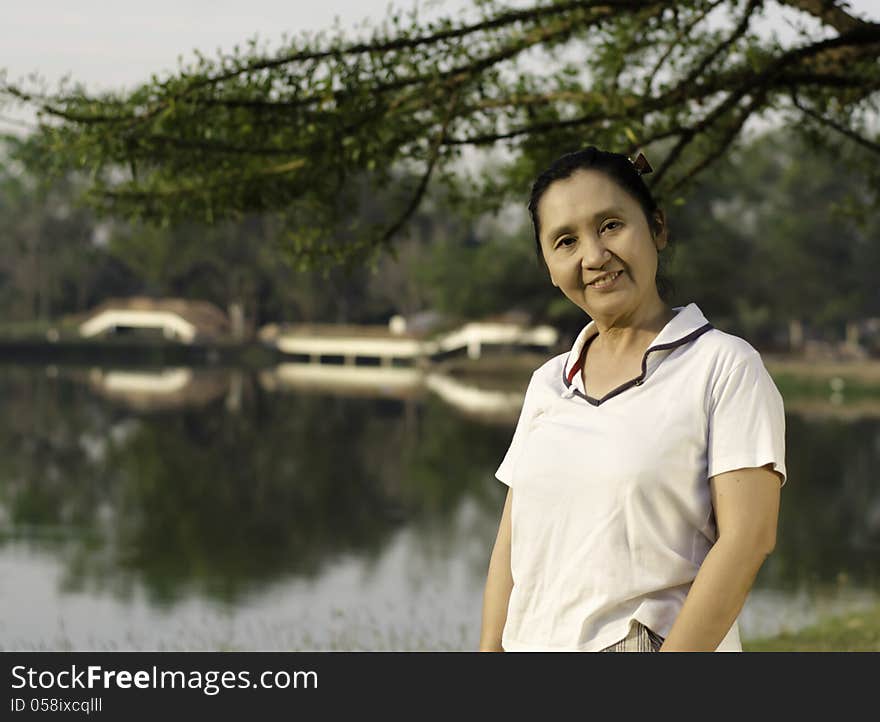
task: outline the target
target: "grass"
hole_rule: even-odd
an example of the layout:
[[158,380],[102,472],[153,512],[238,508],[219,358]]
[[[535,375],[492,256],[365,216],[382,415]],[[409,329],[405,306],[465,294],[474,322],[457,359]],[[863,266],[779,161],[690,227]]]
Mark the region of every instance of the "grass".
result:
[[769,354],[763,357],[768,370],[775,378],[789,376],[817,379],[827,381],[837,376],[848,382],[852,382],[856,385],[880,386],[880,358],[872,358],[861,360],[838,361],[820,360],[815,360],[790,356],[785,357]]
[[880,398],[880,385],[875,381],[865,380],[855,376],[842,376],[820,377],[809,375],[800,375],[789,372],[770,372],[784,398],[809,396],[829,398],[837,393],[840,398]]
[[847,613],[841,616],[828,618],[814,625],[792,633],[785,633],[772,638],[743,641],[743,651],[751,652],[880,652],[880,604],[872,609]]

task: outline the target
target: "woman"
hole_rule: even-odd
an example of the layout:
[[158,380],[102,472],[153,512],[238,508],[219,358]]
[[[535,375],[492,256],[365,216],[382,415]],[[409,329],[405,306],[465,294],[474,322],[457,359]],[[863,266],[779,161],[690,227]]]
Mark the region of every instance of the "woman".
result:
[[571,350],[552,358],[532,374],[512,442],[495,476],[509,487],[490,561],[484,595],[480,648],[484,651],[683,651],[742,650],[736,621],[758,571],[775,544],[780,488],[785,481],[783,402],[757,351],[745,340],[713,328],[695,303],[672,309],[661,296],[662,278],[658,279],[659,254],[670,243],[666,220],[640,176],[651,169],[641,153],[634,163],[625,156],[591,147],[559,158],[535,181],[529,205],[538,252],[555,287],[592,319],[579,334]]

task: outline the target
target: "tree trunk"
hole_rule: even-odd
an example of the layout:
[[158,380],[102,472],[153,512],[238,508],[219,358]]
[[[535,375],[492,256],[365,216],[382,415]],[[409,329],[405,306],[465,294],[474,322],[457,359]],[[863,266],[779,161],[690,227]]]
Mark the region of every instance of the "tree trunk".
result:
[[802,322],[798,319],[793,319],[789,321],[789,343],[790,351],[797,352],[803,348],[803,331]]
[[235,300],[228,303],[228,313],[230,325],[230,332],[233,339],[240,342],[245,338],[244,303],[240,300]]

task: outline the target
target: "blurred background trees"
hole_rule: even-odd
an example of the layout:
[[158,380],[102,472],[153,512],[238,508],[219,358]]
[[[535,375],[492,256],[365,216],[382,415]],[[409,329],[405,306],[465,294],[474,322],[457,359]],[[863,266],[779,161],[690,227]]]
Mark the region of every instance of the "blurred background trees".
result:
[[[203,298],[244,317],[249,329],[272,320],[383,323],[393,314],[428,311],[465,319],[513,310],[567,327],[581,323],[579,312],[554,292],[535,260],[525,203],[532,178],[560,153],[593,144],[631,154],[644,150],[656,171],[645,178],[668,211],[676,244],[671,267],[678,304],[697,300],[708,314],[734,330],[771,337],[793,318],[830,331],[851,319],[878,316],[878,109],[880,25],[849,13],[847,3],[812,0],[547,1],[512,9],[492,0],[474,0],[481,19],[467,23],[451,18],[422,22],[417,12],[392,13],[360,39],[332,33],[304,34],[272,52],[255,42],[150,80],[131,92],[94,94],[77,85],[53,92],[3,83],[0,98],[36,108],[39,127],[25,139],[7,139],[0,177],[0,302],[8,320],[45,319],[83,309],[110,295],[145,293]],[[789,42],[762,30],[771,3],[798,14],[797,37]]]
[[[269,217],[256,215],[235,223],[154,225],[96,218],[93,212],[76,204],[75,182],[64,178],[46,185],[20,163],[6,163],[0,182],[0,301],[6,322],[48,319],[85,310],[110,296],[137,293],[206,299],[225,309],[239,302],[249,323],[259,325],[274,321],[384,323],[396,312],[409,317],[428,310],[456,319],[478,318],[518,309],[536,320],[573,328],[582,321],[581,313],[554,290],[535,257],[534,240],[525,205],[475,223],[450,213],[447,199],[430,197],[397,241],[396,252],[357,272],[341,266],[300,271],[290,266]],[[880,215],[853,215],[847,196],[867,194],[863,182],[845,165],[815,154],[782,130],[768,132],[718,162],[684,201],[667,207],[674,245],[669,270],[675,289],[674,304],[695,300],[721,325],[751,334],[782,333],[792,317],[841,337],[846,320],[880,316]]]

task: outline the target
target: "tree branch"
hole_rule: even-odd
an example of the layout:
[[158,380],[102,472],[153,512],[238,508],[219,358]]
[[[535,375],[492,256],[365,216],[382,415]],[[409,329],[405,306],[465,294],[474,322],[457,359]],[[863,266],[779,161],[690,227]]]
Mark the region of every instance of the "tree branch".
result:
[[390,226],[382,236],[381,243],[386,245],[417,209],[425,192],[444,143],[445,136],[450,123],[455,115],[455,109],[459,99],[458,90],[453,92],[441,125],[432,144],[431,150],[425,171],[422,175],[418,186],[409,204],[397,221]]
[[734,30],[727,39],[716,47],[712,52],[705,56],[698,66],[682,81],[681,85],[686,86],[694,82],[717,57],[722,52],[731,46],[738,39],[743,36],[748,29],[751,17],[755,10],[762,4],[763,0],[749,0],[745,12]]
[[843,126],[831,119],[825,117],[816,111],[802,104],[797,97],[797,93],[792,93],[791,98],[794,105],[805,114],[823,125],[829,127],[865,148],[875,153],[880,154],[880,143],[874,142]]
[[754,112],[764,101],[762,93],[758,92],[734,120],[711,152],[705,155],[671,185],[670,191],[674,191],[684,186],[693,178],[722,156],[739,134],[745,123]]
[[866,25],[866,22],[848,13],[833,0],[776,0],[781,4],[797,9],[818,18],[824,23],[832,27],[842,34]]
[[645,0],[573,0],[568,2],[504,12],[493,19],[432,34],[408,38],[353,44],[343,48],[318,51],[307,51],[289,54],[275,59],[258,61],[194,83],[187,88],[185,92],[228,80],[245,73],[275,68],[295,62],[369,53],[384,53],[395,50],[410,49],[453,39],[460,39],[472,34],[513,24],[534,21],[584,8],[601,8],[608,15],[616,10],[637,9],[656,2]]
[[669,44],[666,50],[660,57],[649,72],[643,87],[642,95],[646,96],[650,95],[654,80],[661,67],[668,59],[676,48],[680,46],[682,40],[688,39],[693,29],[721,4],[725,0],[715,0],[710,4],[679,32],[676,36]]

